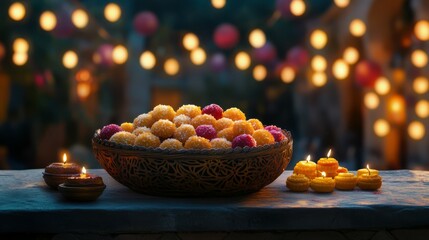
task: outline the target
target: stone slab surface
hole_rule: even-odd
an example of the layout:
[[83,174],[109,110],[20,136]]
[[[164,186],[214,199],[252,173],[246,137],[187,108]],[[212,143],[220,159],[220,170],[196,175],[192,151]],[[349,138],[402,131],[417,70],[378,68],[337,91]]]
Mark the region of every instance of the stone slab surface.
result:
[[[241,197],[225,198],[170,198],[149,196],[133,192],[115,181],[102,169],[90,170],[91,173],[102,176],[107,187],[104,193],[96,202],[86,203],[66,202],[59,193],[48,188],[42,178],[42,169],[15,171],[0,171],[0,232],[7,233],[82,233],[127,233],[188,232],[277,231],[354,229],[358,230],[418,228],[429,228],[429,172],[404,170],[396,171],[380,171],[384,183],[380,191],[372,192],[356,190],[350,192],[336,191],[330,194],[318,194],[311,191],[304,193],[289,192],[285,187],[285,180],[292,172],[286,171],[274,182],[257,193]],[[397,232],[401,239],[403,232]]]

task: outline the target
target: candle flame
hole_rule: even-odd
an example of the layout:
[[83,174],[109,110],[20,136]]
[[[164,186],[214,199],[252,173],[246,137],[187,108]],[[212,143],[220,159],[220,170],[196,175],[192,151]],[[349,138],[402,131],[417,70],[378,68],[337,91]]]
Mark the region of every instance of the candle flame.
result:
[[311,156],[309,154],[306,159],[307,163],[311,160]]
[[62,158],[63,160],[64,165],[65,164],[67,160],[67,155],[68,154],[64,153]]
[[368,175],[370,175],[370,171],[369,164],[367,164],[367,167],[366,167],[368,171]]
[[84,167],[82,167],[82,171],[81,169],[82,174],[86,174],[87,172],[86,168]]
[[324,179],[326,176],[326,172],[321,172],[321,174],[323,177]]
[[331,154],[331,150],[330,148],[327,154],[327,158],[329,158]]

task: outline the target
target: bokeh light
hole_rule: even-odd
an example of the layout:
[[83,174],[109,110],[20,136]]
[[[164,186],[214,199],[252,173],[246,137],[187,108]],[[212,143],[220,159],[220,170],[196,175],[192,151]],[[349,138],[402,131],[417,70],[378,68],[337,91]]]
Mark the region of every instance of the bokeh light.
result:
[[190,54],[190,58],[192,63],[196,65],[201,65],[206,61],[207,55],[206,57],[206,53],[202,48],[199,48],[192,50]]
[[174,58],[170,58],[166,60],[164,64],[164,70],[167,74],[172,76],[177,74],[179,72],[180,68],[179,62]]
[[88,82],[79,82],[76,86],[76,88],[77,94],[80,99],[85,99],[90,95],[91,91],[91,84]]
[[318,49],[323,49],[326,45],[328,41],[328,37],[325,31],[318,29],[316,29],[311,33],[310,38],[310,43],[313,48]]
[[54,13],[50,11],[46,11],[41,14],[39,21],[41,28],[46,31],[51,31],[56,27],[57,23],[57,19]]
[[88,25],[89,19],[87,12],[82,9],[77,9],[73,11],[71,16],[72,22],[76,27],[81,29],[86,27]]
[[341,59],[337,59],[332,66],[332,71],[335,78],[339,80],[343,80],[348,77],[350,69],[349,70],[349,65],[343,60]]
[[364,35],[366,31],[366,26],[364,22],[362,20],[358,19],[353,19],[355,20],[352,20],[349,26],[349,30],[352,35],[356,37],[360,37]]
[[410,123],[408,127],[408,133],[411,139],[417,140],[421,140],[425,135],[425,127],[422,122],[416,121],[414,121]]
[[27,63],[28,59],[28,54],[25,52],[15,52],[12,57],[12,59],[15,65],[20,66],[25,65],[23,64]]
[[416,115],[421,118],[427,118],[429,115],[429,101],[425,100],[421,100],[417,102],[415,108]]
[[379,97],[373,92],[369,92],[365,94],[364,99],[364,105],[369,109],[376,109],[379,105],[379,101],[380,103]]
[[383,77],[379,77],[375,82],[374,88],[376,92],[380,95],[385,95],[390,92],[391,86],[391,85],[388,79],[387,78],[382,76]]
[[428,61],[428,58],[427,53],[420,49],[417,49],[413,51],[411,55],[411,61],[414,66],[421,68],[426,66]]
[[211,0],[211,3],[214,8],[219,9],[223,8],[226,4],[226,0]]
[[23,38],[18,38],[14,40],[13,45],[13,51],[17,53],[27,53],[29,49],[29,44],[27,40]]
[[120,6],[115,3],[108,3],[104,9],[104,15],[107,21],[108,20],[110,22],[115,22],[119,20],[122,14]]
[[327,77],[326,73],[322,72],[316,72],[312,74],[311,79],[312,84],[317,87],[321,87],[324,86],[327,82]]
[[75,68],[78,63],[78,55],[73,51],[70,50],[64,53],[62,61],[64,66],[69,69]]
[[184,48],[190,51],[195,49],[198,48],[199,44],[199,40],[197,36],[195,34],[191,33],[188,33],[184,35],[182,43],[183,43]]
[[115,46],[112,52],[112,57],[113,61],[117,64],[122,64],[126,62],[128,58],[128,52],[126,48],[122,45],[119,45]]
[[352,47],[348,47],[344,50],[343,54],[343,58],[347,63],[351,65],[356,63],[359,59],[359,52],[356,48]]
[[89,70],[85,69],[82,69],[78,71],[75,76],[76,77],[76,81],[81,82],[87,82],[91,80],[91,74]]
[[327,67],[327,63],[326,59],[323,56],[319,55],[315,55],[311,60],[311,68],[315,71],[322,72],[320,71],[325,71]]
[[381,137],[385,137],[390,131],[390,126],[389,122],[383,119],[379,119],[374,122],[373,130],[376,135],[376,136]]
[[426,20],[420,20],[418,21],[417,21],[414,27],[414,33],[418,40],[425,41],[429,40],[429,22]]
[[296,16],[300,16],[304,14],[306,10],[306,5],[304,1],[302,0],[292,0],[290,4],[290,10],[292,14]]
[[241,70],[245,70],[250,67],[251,63],[251,59],[248,53],[241,51],[243,52],[239,52],[235,57],[235,64],[237,68]]
[[429,80],[425,77],[422,76],[415,78],[413,82],[413,89],[416,93],[421,94],[425,94],[429,89]]
[[265,45],[266,41],[266,37],[264,32],[260,29],[253,29],[249,35],[249,42],[251,46],[255,48],[259,48]]
[[350,2],[350,0],[334,0],[335,5],[340,8],[344,8],[348,6]]
[[142,53],[140,57],[140,64],[142,67],[143,68],[148,70],[153,68],[156,64],[156,59],[155,55],[151,52],[150,51],[146,51]]
[[26,14],[26,9],[24,4],[20,2],[15,2],[11,4],[8,10],[9,17],[13,20],[15,21],[19,21],[23,20]]
[[263,65],[258,65],[254,67],[253,72],[253,76],[256,81],[262,81],[266,78],[267,74],[267,70],[265,66]]
[[292,67],[288,66],[286,66],[281,69],[280,76],[281,80],[285,83],[290,83],[295,79],[295,75],[296,75],[295,71]]

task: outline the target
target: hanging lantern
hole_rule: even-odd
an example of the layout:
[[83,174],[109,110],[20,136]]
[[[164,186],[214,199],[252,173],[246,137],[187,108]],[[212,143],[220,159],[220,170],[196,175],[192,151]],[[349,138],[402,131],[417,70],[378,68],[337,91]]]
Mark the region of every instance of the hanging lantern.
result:
[[155,14],[149,11],[145,11],[136,15],[133,22],[134,29],[140,34],[144,36],[149,36],[155,33],[158,28],[159,25],[158,20]]
[[236,27],[230,24],[226,23],[219,25],[215,30],[213,38],[214,38],[214,42],[217,47],[223,49],[230,49],[232,48],[238,43],[239,39],[239,32]]
[[373,62],[366,60],[362,60],[356,65],[355,70],[355,79],[358,84],[362,87],[370,87],[370,88],[374,87],[375,82],[377,78],[381,76],[382,71],[381,67],[377,64]]

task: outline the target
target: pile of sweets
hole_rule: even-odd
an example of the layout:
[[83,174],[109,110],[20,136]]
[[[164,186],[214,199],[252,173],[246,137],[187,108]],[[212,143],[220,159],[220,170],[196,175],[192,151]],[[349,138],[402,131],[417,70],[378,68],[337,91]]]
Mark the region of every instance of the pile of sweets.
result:
[[178,149],[218,149],[243,147],[253,147],[276,143],[287,139],[281,128],[271,125],[266,127],[257,119],[250,119],[246,120],[245,114],[238,108],[230,108],[224,111],[218,104],[210,104],[202,109],[198,106],[189,104],[190,105],[184,105],[175,111],[171,106],[165,105],[157,105],[152,111],[137,116],[132,123],[125,122],[120,125],[112,124],[103,127],[100,132],[99,138],[122,144],[140,146],[151,148]]

